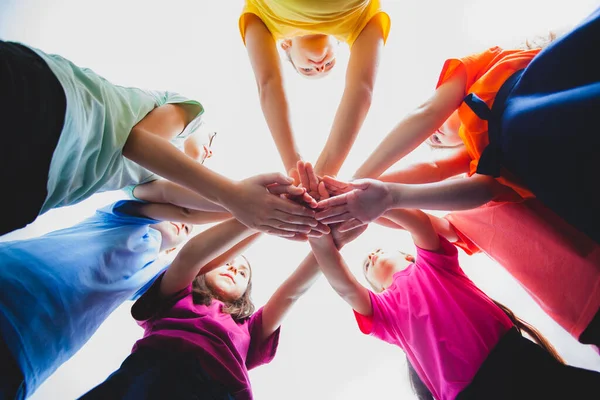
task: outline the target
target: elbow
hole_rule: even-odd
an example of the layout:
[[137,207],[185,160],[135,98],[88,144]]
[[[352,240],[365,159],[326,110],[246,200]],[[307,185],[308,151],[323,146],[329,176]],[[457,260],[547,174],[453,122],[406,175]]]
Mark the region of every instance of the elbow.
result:
[[365,111],[369,109],[372,103],[373,99],[373,84],[370,82],[359,82],[349,86],[349,91],[354,98],[359,99],[360,102]]
[[271,74],[257,79],[257,86],[259,97],[262,103],[273,91],[282,90],[283,86],[281,77],[276,74]]

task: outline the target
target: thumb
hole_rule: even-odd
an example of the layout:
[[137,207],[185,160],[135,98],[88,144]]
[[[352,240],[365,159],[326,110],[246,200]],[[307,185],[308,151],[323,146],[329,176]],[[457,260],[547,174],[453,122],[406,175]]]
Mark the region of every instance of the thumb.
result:
[[252,178],[255,183],[265,186],[276,183],[284,185],[289,185],[293,183],[293,178],[280,173],[273,172],[275,173],[270,173],[258,175]]
[[370,184],[369,180],[365,179],[359,179],[349,183],[350,187],[353,189],[357,189],[364,190],[368,188]]

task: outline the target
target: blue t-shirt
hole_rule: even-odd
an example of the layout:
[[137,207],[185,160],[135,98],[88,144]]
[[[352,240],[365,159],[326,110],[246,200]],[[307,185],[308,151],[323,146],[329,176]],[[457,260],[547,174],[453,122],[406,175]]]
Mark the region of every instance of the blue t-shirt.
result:
[[89,339],[105,319],[125,300],[138,298],[151,284],[155,277],[167,267],[167,262],[157,260],[160,250],[161,234],[149,226],[160,221],[131,216],[127,209],[136,202],[120,201],[112,205],[97,211],[94,216],[73,227],[53,232],[35,239],[0,243],[0,333],[21,369],[24,376],[27,395],[31,395],[57,368],[75,354]]

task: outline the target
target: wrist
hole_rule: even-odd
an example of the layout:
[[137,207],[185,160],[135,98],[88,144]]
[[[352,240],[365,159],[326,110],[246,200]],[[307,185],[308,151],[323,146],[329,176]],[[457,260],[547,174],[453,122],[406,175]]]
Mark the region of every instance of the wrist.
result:
[[388,204],[387,209],[386,207],[386,212],[395,208],[401,208],[404,201],[405,190],[406,191],[410,190],[405,185],[392,183],[386,183],[387,188],[388,187],[391,198],[391,204]]
[[231,212],[231,208],[230,207],[235,198],[237,193],[239,193],[237,189],[236,190],[237,183],[227,178],[224,178],[215,185],[215,190],[213,195],[215,199],[214,202],[220,205],[227,210]]

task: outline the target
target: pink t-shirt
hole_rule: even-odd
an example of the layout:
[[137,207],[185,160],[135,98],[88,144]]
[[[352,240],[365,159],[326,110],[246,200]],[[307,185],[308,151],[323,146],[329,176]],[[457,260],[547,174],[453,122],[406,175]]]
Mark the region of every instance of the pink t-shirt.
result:
[[503,336],[513,325],[511,321],[464,273],[458,263],[457,249],[445,239],[440,236],[440,250],[433,252],[418,248],[416,262],[405,269],[394,274],[392,286],[380,294],[370,293],[373,310],[371,318],[354,312],[361,331],[402,348],[420,377],[436,398],[440,400],[453,399],[468,386],[491,351]]
[[248,372],[252,368],[268,363],[274,358],[279,340],[279,329],[264,341],[259,342],[262,326],[262,308],[242,323],[236,323],[230,315],[221,312],[222,302],[214,299],[210,307],[193,303],[191,286],[168,298],[161,298],[159,292],[162,274],[152,286],[132,307],[132,315],[145,330],[143,338],[136,342],[132,351],[144,348],[158,348],[175,352],[195,353],[206,373],[213,379],[225,385],[236,400],[248,400],[253,398]]

